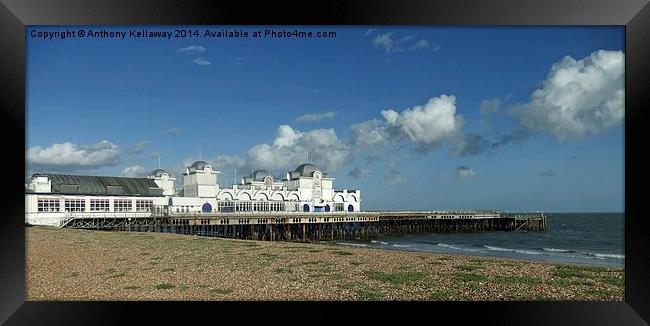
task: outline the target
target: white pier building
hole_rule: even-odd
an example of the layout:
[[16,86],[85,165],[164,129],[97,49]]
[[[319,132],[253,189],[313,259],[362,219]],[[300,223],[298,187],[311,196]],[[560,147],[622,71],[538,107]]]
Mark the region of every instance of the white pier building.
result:
[[145,178],[138,178],[52,174],[34,174],[25,188],[25,223],[32,225],[44,225],[59,226],[62,221],[72,216],[78,215],[103,217],[145,217],[155,211],[173,214],[207,214],[221,212],[356,212],[361,210],[360,202],[361,198],[359,190],[334,190],[333,179],[316,166],[310,163],[302,164],[292,171],[288,171],[282,180],[275,180],[267,170],[258,170],[241,179],[241,183],[228,188],[221,188],[218,183],[219,172],[203,161],[198,161],[187,167],[182,176],[182,189],[176,190],[174,184],[175,178],[164,170],[158,168]]

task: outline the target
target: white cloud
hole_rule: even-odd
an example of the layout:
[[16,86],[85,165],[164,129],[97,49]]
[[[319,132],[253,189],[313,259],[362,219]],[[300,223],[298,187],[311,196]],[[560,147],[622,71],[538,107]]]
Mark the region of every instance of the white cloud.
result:
[[369,35],[370,34],[376,29],[373,28],[368,29],[364,34],[364,37]]
[[28,149],[26,153],[28,164],[36,168],[56,170],[68,170],[91,169],[106,166],[111,166],[119,163],[119,151],[117,146],[106,140],[102,140],[101,142],[89,145],[79,146],[70,142],[66,142],[61,144],[56,143],[47,148],[43,148],[39,146],[34,146]]
[[295,130],[287,125],[282,125],[277,128],[276,136],[272,144],[260,144],[253,147],[248,151],[249,163],[252,169],[262,168],[274,171],[291,169],[300,164],[304,163],[309,151],[309,161],[328,171],[339,169],[349,156],[349,150],[347,145],[340,140],[333,129],[317,129],[305,132]]
[[130,166],[123,169],[121,174],[125,177],[143,177],[147,175],[147,171],[143,166],[139,165],[132,165],[134,166]]
[[309,114],[305,114],[296,118],[296,122],[317,122],[319,121],[333,119],[337,113],[338,112],[332,111],[327,111],[329,112],[317,113]]
[[[393,39],[394,32],[390,32],[388,33],[380,34],[375,37],[372,42],[375,46],[382,47],[387,55],[399,52],[407,51],[411,51],[430,48],[430,43],[425,39],[420,39],[415,42],[413,42],[415,35],[408,35],[400,38],[396,40]],[[433,50],[437,52],[438,47],[436,45],[436,49]]]
[[195,45],[193,45],[183,48],[181,48],[177,51],[184,53],[200,53],[205,51],[206,50],[204,47]]
[[529,102],[513,108],[512,112],[522,125],[533,131],[552,133],[560,141],[567,139],[578,139],[590,134],[599,133],[622,122],[624,117],[624,52],[599,50],[587,57],[576,61],[573,57],[567,56],[553,64],[547,78],[542,82],[541,87],[534,91]]
[[192,61],[192,62],[200,66],[204,66],[212,64],[209,61],[204,58],[197,58]]
[[424,39],[421,39],[409,47],[409,50],[413,50],[429,48],[430,45],[428,41]]
[[357,152],[363,153],[371,157],[377,156],[387,150],[394,140],[391,136],[386,125],[382,120],[374,119],[351,125],[350,127],[351,133],[351,142],[353,150]]
[[395,32],[391,32],[389,33],[381,34],[375,37],[374,41],[373,39],[373,44],[377,46],[383,47],[386,53],[388,54],[392,52],[393,50],[394,42],[392,38],[393,33]]
[[236,156],[221,155],[210,161],[212,167],[218,170],[223,170],[229,168],[241,168],[245,166],[246,162],[242,157]]
[[451,140],[458,136],[461,131],[463,123],[462,115],[456,114],[455,96],[440,95],[442,96],[432,98],[423,106],[417,106],[405,110],[400,113],[393,110],[385,110],[381,112],[388,126],[392,128],[415,144],[421,149],[428,150],[433,149],[443,141],[447,140]]
[[456,176],[459,178],[464,179],[471,178],[476,176],[476,172],[472,169],[466,166],[458,166],[456,170]]

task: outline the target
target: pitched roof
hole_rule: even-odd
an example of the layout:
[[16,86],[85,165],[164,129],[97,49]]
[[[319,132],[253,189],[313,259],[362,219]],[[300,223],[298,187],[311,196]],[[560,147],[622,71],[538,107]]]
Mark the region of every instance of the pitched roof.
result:
[[106,176],[92,176],[74,175],[52,174],[34,174],[34,177],[41,176],[45,176],[49,178],[51,182],[51,193],[63,194],[86,195],[113,195],[136,196],[162,196],[162,190],[153,180],[146,178],[116,177]]

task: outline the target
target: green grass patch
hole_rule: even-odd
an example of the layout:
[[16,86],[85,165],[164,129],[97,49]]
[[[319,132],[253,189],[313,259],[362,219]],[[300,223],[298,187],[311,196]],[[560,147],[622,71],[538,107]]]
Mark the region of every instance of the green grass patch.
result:
[[429,297],[430,299],[435,300],[446,300],[450,298],[450,293],[447,291],[434,291]]
[[262,253],[260,254],[261,258],[272,261],[277,260],[279,257],[280,256],[276,254],[266,253]]
[[252,242],[248,243],[243,243],[242,245],[246,247],[260,247],[260,245],[256,243]]
[[287,268],[278,268],[274,269],[274,272],[280,274],[287,274],[287,273],[291,274],[292,272],[292,270]]
[[311,250],[307,250],[307,252],[312,253],[316,253],[323,252],[322,250],[316,249],[309,249]]
[[454,274],[454,278],[461,281],[466,282],[472,282],[483,281],[487,280],[487,277],[482,275],[472,273],[464,272],[458,272]]
[[376,280],[396,285],[401,284],[412,283],[420,280],[424,278],[424,274],[420,272],[405,271],[401,272],[395,273],[371,272],[368,272],[367,275],[370,279]]
[[233,292],[234,291],[230,289],[226,289],[218,288],[216,289],[212,289],[211,288],[210,293],[216,294],[225,295],[229,294]]
[[357,295],[363,300],[375,301],[380,300],[384,298],[384,296],[379,290],[367,288],[368,289],[363,289],[357,290]]
[[573,266],[565,265],[560,265],[562,266],[557,266],[555,271],[553,273],[554,276],[566,278],[577,277],[584,277],[588,276],[584,273],[584,271],[579,268],[577,268]]
[[483,268],[479,266],[465,265],[459,265],[461,266],[457,266],[456,269],[461,271],[472,272],[476,270]]
[[175,288],[175,285],[167,283],[163,283],[155,285],[155,288],[160,290],[163,289],[170,289]]

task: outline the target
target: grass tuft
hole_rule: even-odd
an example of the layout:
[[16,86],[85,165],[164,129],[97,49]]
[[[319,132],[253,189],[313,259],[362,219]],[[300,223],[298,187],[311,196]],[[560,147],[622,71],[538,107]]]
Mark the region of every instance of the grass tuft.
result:
[[157,289],[171,289],[176,287],[172,284],[166,283],[156,284],[155,287]]

